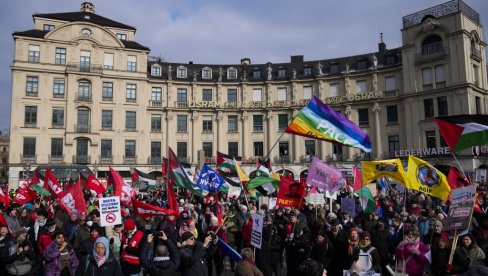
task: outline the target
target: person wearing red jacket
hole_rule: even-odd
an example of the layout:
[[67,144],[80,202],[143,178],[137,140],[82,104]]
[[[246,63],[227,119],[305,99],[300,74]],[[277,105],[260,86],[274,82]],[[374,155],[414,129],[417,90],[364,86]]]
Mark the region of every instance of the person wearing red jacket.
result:
[[143,231],[137,229],[136,225],[134,220],[129,218],[125,221],[124,226],[124,232],[122,235],[121,247],[122,246],[120,262],[122,273],[127,276],[134,275],[139,275],[141,271],[141,263],[140,259],[142,251],[143,241],[145,241],[145,236]]

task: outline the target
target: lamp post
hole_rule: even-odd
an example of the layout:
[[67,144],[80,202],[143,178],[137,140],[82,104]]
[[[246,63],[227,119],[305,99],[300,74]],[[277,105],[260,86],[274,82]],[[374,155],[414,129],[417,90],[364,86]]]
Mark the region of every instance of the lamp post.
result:
[[98,178],[98,164],[96,160],[93,166],[93,170],[95,175],[95,178]]

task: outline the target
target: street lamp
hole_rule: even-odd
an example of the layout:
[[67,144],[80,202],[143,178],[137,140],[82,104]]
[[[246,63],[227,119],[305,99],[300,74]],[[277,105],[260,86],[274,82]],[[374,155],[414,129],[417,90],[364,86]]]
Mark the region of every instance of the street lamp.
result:
[[96,160],[93,166],[93,170],[95,174],[95,177],[98,178],[98,164]]

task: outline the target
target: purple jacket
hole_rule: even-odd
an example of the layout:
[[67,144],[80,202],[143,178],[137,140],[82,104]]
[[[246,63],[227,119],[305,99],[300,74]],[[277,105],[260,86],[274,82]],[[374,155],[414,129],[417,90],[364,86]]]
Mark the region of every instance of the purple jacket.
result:
[[[61,272],[61,268],[60,255],[58,246],[56,242],[52,242],[46,249],[43,254],[45,263],[45,276],[59,276]],[[70,245],[68,245],[67,248],[69,252],[70,272],[71,275],[75,275],[75,273],[79,264],[79,261],[74,251]]]
[[[396,252],[396,257],[398,261],[399,259],[398,265],[402,265],[401,264],[400,260],[406,260],[406,274],[413,276],[419,276],[423,275],[424,267],[429,261],[425,255],[430,249],[426,245],[420,241],[414,244],[409,244],[403,241],[398,245]],[[410,247],[417,247],[421,255],[414,255],[408,251]]]

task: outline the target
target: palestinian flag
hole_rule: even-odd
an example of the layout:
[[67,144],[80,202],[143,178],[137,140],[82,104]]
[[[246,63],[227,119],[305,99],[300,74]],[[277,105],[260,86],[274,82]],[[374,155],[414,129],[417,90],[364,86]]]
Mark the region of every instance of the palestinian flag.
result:
[[274,178],[263,176],[259,176],[257,177],[252,179],[248,182],[246,186],[246,190],[258,189],[256,188],[261,187],[266,191],[267,195],[272,193],[278,189],[280,185],[280,180],[278,180]]
[[356,191],[355,190],[355,194],[359,196],[360,203],[364,213],[368,214],[372,214],[376,209],[376,203],[369,188],[366,186],[362,188]]
[[488,115],[454,115],[456,116],[436,117],[435,120],[441,133],[449,147],[454,153],[470,147],[488,144]]
[[185,168],[180,162],[170,147],[169,152],[169,165],[170,175],[173,177],[175,185],[189,190],[194,193],[194,183],[190,180],[191,178],[190,174],[189,174]]
[[[219,172],[220,175],[233,176],[235,176],[237,173],[233,157],[217,151],[216,168]],[[241,157],[236,157],[236,159],[240,162]]]
[[139,187],[139,191],[144,191],[148,189],[150,190],[155,189],[156,183],[156,179],[155,179],[150,175],[138,170],[134,168],[132,176],[132,185],[136,185]]
[[44,176],[40,173],[38,169],[36,169],[33,173],[32,180],[31,178],[30,186],[40,197],[44,196],[49,197],[51,196],[50,192],[45,189],[44,186]]

